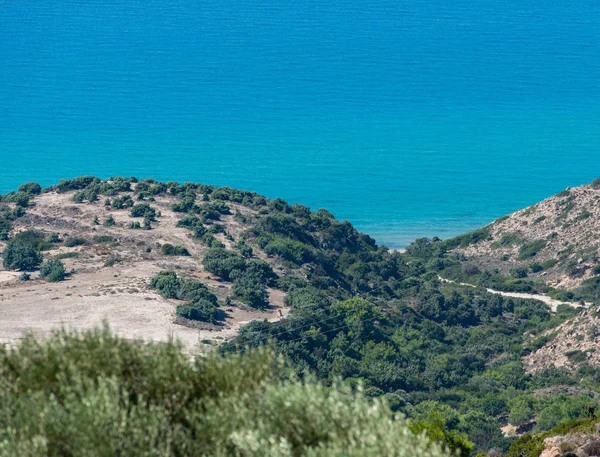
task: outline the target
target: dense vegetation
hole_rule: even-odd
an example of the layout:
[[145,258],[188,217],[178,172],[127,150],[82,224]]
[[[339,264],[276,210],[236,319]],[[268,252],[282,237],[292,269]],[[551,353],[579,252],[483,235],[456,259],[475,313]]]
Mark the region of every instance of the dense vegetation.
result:
[[266,349],[224,359],[218,356],[198,357],[191,363],[176,344],[152,344],[147,346],[118,339],[105,331],[81,334],[58,333],[45,344],[28,338],[12,351],[0,349],[0,455],[7,457],[38,456],[72,457],[77,455],[94,456],[270,456],[274,457],[327,456],[354,456],[443,457],[447,452],[419,432],[438,433],[430,424],[411,424],[414,433],[404,419],[394,416],[384,402],[371,400],[339,383],[329,388],[312,381],[279,380],[284,373],[282,363]]

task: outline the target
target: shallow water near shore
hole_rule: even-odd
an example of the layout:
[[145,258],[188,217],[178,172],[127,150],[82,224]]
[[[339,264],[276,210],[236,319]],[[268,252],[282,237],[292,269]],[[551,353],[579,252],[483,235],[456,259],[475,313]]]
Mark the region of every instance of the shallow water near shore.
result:
[[0,193],[12,190],[24,181],[35,180],[45,185],[82,174],[138,176],[169,180],[205,182],[242,188],[318,208],[325,207],[390,247],[402,247],[418,236],[449,237],[477,227],[564,189],[600,177],[600,3],[590,1],[552,2],[509,0],[374,2],[359,0],[295,2],[210,0],[197,4],[165,0],[129,1],[58,2],[26,0],[0,3],[3,24],[0,34]]

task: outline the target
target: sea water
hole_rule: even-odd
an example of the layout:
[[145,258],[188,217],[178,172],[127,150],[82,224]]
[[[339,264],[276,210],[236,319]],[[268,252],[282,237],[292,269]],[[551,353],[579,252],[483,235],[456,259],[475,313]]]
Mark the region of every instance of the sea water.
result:
[[593,0],[411,0],[217,0],[187,1],[161,0],[18,0],[0,0],[0,193],[32,180],[48,185],[61,179],[85,174],[134,176],[225,185],[305,204],[314,209],[325,207],[390,247],[401,247],[420,235],[447,237],[478,227],[498,217],[564,189],[600,177],[600,2]]

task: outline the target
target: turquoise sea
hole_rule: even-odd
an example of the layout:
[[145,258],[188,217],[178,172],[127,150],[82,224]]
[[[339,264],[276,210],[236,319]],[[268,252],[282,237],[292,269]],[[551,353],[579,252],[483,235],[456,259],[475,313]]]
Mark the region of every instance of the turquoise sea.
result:
[[392,0],[204,0],[200,2],[167,0],[0,0],[0,193],[31,179],[47,185],[63,178],[85,174],[138,176],[228,185],[331,210],[339,219],[347,219],[388,246],[400,247],[420,235],[448,237],[475,228],[513,210],[600,175],[600,3],[596,0]]

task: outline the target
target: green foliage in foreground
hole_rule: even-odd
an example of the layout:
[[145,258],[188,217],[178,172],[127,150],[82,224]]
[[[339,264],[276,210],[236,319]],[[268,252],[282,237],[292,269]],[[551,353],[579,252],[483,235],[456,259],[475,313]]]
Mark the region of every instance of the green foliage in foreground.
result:
[[0,350],[0,455],[7,457],[36,456],[199,456],[312,456],[362,456],[439,457],[449,455],[441,445],[411,431],[403,418],[394,416],[383,401],[371,400],[339,383],[330,388],[311,381],[279,381],[283,365],[267,349],[223,358],[213,354],[190,361],[174,343],[144,345],[119,339],[106,330],[79,334],[56,333],[47,344],[26,338],[15,350]]

